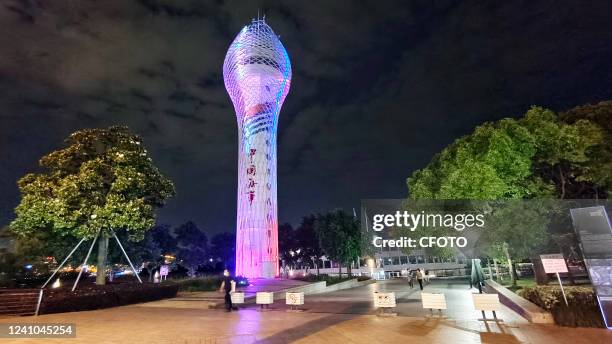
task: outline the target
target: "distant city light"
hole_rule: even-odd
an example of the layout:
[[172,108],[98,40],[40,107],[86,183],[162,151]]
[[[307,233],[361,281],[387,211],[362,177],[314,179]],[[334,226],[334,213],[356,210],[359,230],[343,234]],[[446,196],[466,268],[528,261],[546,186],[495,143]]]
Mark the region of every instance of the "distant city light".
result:
[[60,286],[61,288],[61,283],[59,278],[57,278],[54,283],[53,283],[51,287],[55,289],[59,288]]

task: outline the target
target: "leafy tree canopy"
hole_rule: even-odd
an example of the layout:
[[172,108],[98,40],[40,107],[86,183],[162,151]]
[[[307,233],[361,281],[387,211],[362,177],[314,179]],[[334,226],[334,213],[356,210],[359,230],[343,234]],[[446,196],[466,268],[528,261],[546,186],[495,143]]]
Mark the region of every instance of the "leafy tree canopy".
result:
[[314,228],[322,248],[328,258],[340,262],[345,263],[350,267],[350,262],[355,260],[360,255],[361,239],[361,233],[358,220],[353,216],[339,209],[322,215],[318,215],[314,224]]
[[174,187],[171,181],[162,175],[150,158],[139,137],[132,133],[125,127],[113,127],[106,129],[86,129],[78,131],[69,136],[64,147],[41,158],[40,162],[43,172],[29,174],[20,179],[18,183],[22,197],[21,201],[15,210],[16,218],[11,224],[11,229],[22,236],[41,229],[49,229],[61,235],[70,235],[80,238],[92,238],[99,232],[109,237],[111,230],[125,229],[132,240],[141,240],[147,230],[153,227],[155,219],[154,208],[164,205],[166,200],[174,195]]
[[554,112],[540,107],[533,107],[520,119],[505,119],[495,122],[486,123],[477,127],[472,134],[460,138],[436,155],[426,167],[416,171],[407,179],[411,199],[505,199],[530,198],[554,195],[555,184],[537,174],[535,166],[539,164],[552,165],[564,163],[578,166],[589,161],[589,152],[599,145],[603,144],[603,133],[600,126],[586,119],[581,119],[571,123],[562,122]]
[[[606,101],[593,105],[590,104],[576,107],[560,114],[560,118],[565,122],[571,124],[587,121],[597,124],[602,130],[603,137],[599,144],[593,147],[587,153],[588,159],[582,162],[578,168],[573,168],[571,174],[575,176],[576,181],[581,182],[589,182],[608,191],[612,190],[612,101]],[[594,196],[599,196],[596,192]]]
[[208,257],[209,250],[208,247],[208,239],[205,233],[197,227],[197,225],[191,221],[189,221],[175,229],[178,248],[177,257],[179,264],[189,270],[190,276],[194,276],[197,269],[200,265],[206,264]]

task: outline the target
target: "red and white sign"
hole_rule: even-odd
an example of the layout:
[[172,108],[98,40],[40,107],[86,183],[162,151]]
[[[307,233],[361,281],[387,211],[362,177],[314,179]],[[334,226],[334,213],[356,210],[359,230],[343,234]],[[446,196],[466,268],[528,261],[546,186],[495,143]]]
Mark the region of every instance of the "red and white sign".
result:
[[546,254],[544,255],[540,255],[541,260],[543,266],[546,273],[567,273],[568,271],[564,258],[562,254]]

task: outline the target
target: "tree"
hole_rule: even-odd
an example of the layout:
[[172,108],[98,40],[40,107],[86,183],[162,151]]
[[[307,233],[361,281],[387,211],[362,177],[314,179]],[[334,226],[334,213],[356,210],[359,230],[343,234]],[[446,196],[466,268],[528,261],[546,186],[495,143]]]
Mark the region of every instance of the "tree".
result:
[[180,226],[175,230],[178,247],[177,257],[178,263],[187,269],[190,277],[195,277],[195,273],[199,266],[206,264],[208,257],[208,242],[206,234],[198,228],[196,224],[191,221],[189,221]]
[[[589,153],[602,144],[602,131],[598,125],[585,119],[576,120],[571,123],[564,122],[552,111],[539,107],[533,107],[520,119],[506,119],[477,126],[473,133],[457,140],[437,154],[425,168],[414,172],[408,180],[410,200],[437,199],[492,200],[511,199],[531,199],[555,196],[562,198],[567,197],[567,184],[579,170],[591,161]],[[502,252],[512,271],[513,259],[527,258],[526,251],[536,246],[525,247],[523,243],[530,237],[537,246],[548,228],[534,220],[538,217],[532,213],[533,217],[525,216],[526,225],[511,230],[501,225],[493,230],[487,229],[490,252]],[[507,218],[508,223],[516,223]]]
[[316,216],[311,214],[311,215],[303,217],[300,224],[295,231],[295,240],[296,252],[302,257],[302,261],[307,261],[309,260],[313,262],[314,266],[317,270],[317,275],[319,275],[320,266],[319,261],[323,253],[321,241],[315,229]]
[[[124,248],[131,260],[136,266],[140,266],[147,270],[149,282],[153,282],[154,271],[160,267],[164,263],[163,251],[159,242],[155,239],[154,230],[151,230],[146,232],[143,240],[136,242],[132,242],[126,241]],[[123,259],[123,255],[116,248],[111,255],[118,261]]]
[[[555,183],[537,171],[545,166],[554,166],[560,164],[568,164],[575,168],[588,161],[588,152],[603,143],[601,128],[590,121],[580,120],[572,124],[562,123],[554,112],[538,107],[532,107],[522,119],[506,119],[481,125],[476,128],[473,133],[457,140],[437,154],[425,168],[416,171],[407,179],[411,199],[507,199],[530,198],[553,195],[555,191]],[[556,194],[561,198],[565,198],[565,189],[562,185]],[[566,176],[561,172],[562,183],[566,183]]]
[[162,254],[171,255],[176,254],[177,248],[177,241],[175,237],[171,233],[172,231],[169,225],[164,224],[162,225],[158,225],[151,229],[149,233],[151,234],[153,240],[156,242],[160,249]]
[[278,227],[279,254],[279,255],[284,265],[287,265],[291,267],[295,267],[295,264],[298,262],[299,258],[296,253],[297,249],[296,244],[295,232],[293,228],[290,223],[285,223]]
[[[98,271],[105,271],[105,263],[109,237],[117,230],[125,230],[130,240],[137,241],[142,240],[146,231],[153,227],[155,220],[155,208],[163,206],[168,198],[175,194],[173,183],[161,174],[143,146],[140,138],[125,127],[111,127],[107,129],[86,129],[75,132],[66,139],[64,147],[41,158],[39,162],[44,172],[27,174],[18,181],[22,202],[15,208],[16,218],[10,225],[13,231],[23,237],[39,231],[50,231],[62,236],[69,235],[79,238],[89,239],[99,237],[98,246]],[[105,284],[105,274],[99,272],[96,284]]]
[[517,274],[514,262],[529,259],[540,250],[547,240],[547,231],[552,215],[556,210],[555,204],[551,200],[533,199],[531,200],[510,200],[489,202],[491,209],[488,213],[485,221],[486,227],[480,240],[479,244],[489,256],[497,259],[504,258],[507,262],[512,284],[516,286]]
[[536,153],[533,160],[535,172],[555,187],[559,198],[566,199],[569,193],[571,183],[581,176],[578,180],[589,182],[598,182],[597,177],[591,176],[587,167],[594,162],[599,166],[602,162],[593,160],[589,155],[591,151],[602,146],[603,142],[603,132],[600,126],[586,119],[576,119],[571,125],[560,120],[556,114],[551,111],[539,107],[535,107],[528,111],[521,123],[526,127],[534,138]]
[[[568,192],[567,199],[588,198],[598,198],[607,197],[607,194],[612,188],[612,101],[605,101],[593,105],[589,104],[576,107],[560,114],[560,118],[563,122],[573,125],[579,121],[586,120],[596,125],[601,129],[602,139],[598,144],[592,147],[586,152],[587,160],[579,164],[578,168],[564,171],[564,175],[569,176],[569,185],[565,185]],[[561,166],[567,169],[567,164]]]
[[222,232],[224,233],[219,233],[213,236],[211,240],[211,255],[216,258],[221,260],[227,269],[233,270],[235,266],[235,242],[236,236],[232,233]]
[[339,276],[341,276],[341,271],[342,263],[346,264],[349,277],[351,276],[351,263],[357,259],[360,253],[361,235],[358,220],[353,216],[339,209],[323,215],[318,215],[315,222],[314,227],[324,252],[331,259],[339,262]]

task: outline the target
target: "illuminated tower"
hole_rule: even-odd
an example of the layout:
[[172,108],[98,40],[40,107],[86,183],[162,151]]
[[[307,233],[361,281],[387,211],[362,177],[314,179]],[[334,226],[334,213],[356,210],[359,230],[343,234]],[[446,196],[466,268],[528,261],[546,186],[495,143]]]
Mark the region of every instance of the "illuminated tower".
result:
[[238,176],[237,201],[236,274],[248,277],[258,277],[271,278],[278,275],[277,169],[277,127],[279,112],[290,87],[291,73],[290,61],[287,53],[277,36],[264,20],[257,19],[242,29],[229,48],[224,61],[223,70],[225,86],[234,105],[238,126]]

